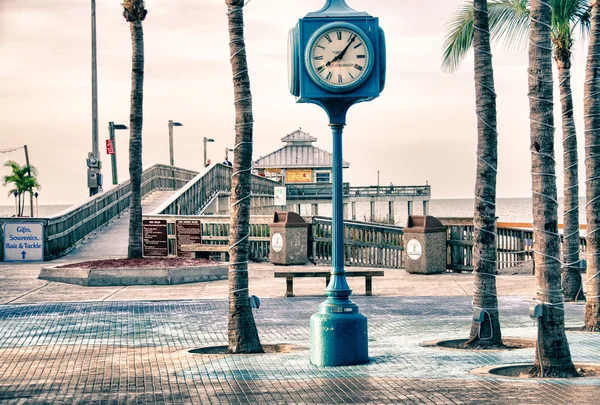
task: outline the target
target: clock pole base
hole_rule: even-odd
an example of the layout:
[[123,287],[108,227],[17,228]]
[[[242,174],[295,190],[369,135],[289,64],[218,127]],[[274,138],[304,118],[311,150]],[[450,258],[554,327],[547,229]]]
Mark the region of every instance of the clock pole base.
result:
[[368,335],[367,318],[358,312],[358,307],[350,300],[337,301],[330,298],[319,306],[319,311],[310,317],[310,359],[313,364],[319,366],[346,366],[363,364],[369,362],[368,351]]

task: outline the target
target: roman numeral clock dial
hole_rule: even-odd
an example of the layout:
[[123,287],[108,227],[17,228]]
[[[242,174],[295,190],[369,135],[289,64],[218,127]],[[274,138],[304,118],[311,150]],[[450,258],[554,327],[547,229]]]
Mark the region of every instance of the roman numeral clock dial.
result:
[[309,42],[306,51],[306,67],[313,81],[322,88],[334,92],[348,92],[360,86],[369,76],[373,63],[372,47],[369,38],[359,29],[349,24],[335,26],[327,26],[315,33]]

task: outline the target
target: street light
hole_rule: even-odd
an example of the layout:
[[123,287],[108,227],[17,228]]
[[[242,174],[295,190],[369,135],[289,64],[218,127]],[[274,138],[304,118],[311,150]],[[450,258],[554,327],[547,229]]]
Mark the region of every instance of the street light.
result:
[[169,135],[169,145],[170,161],[170,165],[174,167],[174,157],[173,138],[173,127],[178,127],[183,126],[183,124],[179,122],[175,122],[171,120],[168,121]]
[[13,193],[13,194],[15,198],[15,205],[16,211],[15,216],[19,216],[18,204],[17,195],[18,197],[18,192],[15,190]]
[[211,142],[215,142],[214,139],[213,139],[205,137],[204,136],[203,141],[204,160],[205,168],[207,165],[207,143]]
[[224,164],[226,164],[232,167],[232,163],[228,160],[229,152],[233,152],[235,150],[227,147],[225,149],[225,159]]
[[38,199],[39,193],[37,192],[34,193],[35,200],[36,216],[37,217],[39,217],[39,212]]
[[121,124],[114,124],[114,122],[109,122],[109,137],[112,148],[110,151],[107,144],[107,154],[111,154],[111,159],[112,179],[113,185],[117,185],[118,183],[117,161],[116,154],[115,130],[125,130],[129,128],[125,125]]

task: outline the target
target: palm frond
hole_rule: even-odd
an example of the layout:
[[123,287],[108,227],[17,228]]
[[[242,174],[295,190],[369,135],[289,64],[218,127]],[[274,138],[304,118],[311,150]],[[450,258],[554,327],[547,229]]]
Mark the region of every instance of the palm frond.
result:
[[[529,24],[529,0],[488,0],[488,6],[490,33],[492,41],[504,43],[510,48],[520,49],[527,43]],[[447,24],[442,61],[442,69],[447,72],[452,72],[456,70],[473,44],[474,20],[474,12],[473,5],[469,3],[461,4],[459,9]]]
[[505,49],[511,52],[526,50],[528,42],[530,23],[530,0],[496,0],[494,1],[488,1],[490,33],[492,42],[497,43]]
[[442,70],[446,72],[455,72],[468,51],[472,46],[473,42],[474,9],[472,4],[465,3],[460,6],[458,11],[454,13],[450,20],[446,25],[446,33],[443,46],[442,66]]

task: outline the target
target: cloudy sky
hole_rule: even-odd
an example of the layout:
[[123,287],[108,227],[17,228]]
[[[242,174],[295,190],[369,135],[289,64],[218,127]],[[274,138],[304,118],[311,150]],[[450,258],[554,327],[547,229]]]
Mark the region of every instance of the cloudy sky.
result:
[[[464,0],[348,0],[352,7],[379,17],[387,36],[388,76],[385,92],[377,100],[355,106],[349,112],[344,139],[344,157],[351,165],[344,177],[354,185],[376,184],[379,169],[381,184],[408,185],[430,183],[435,198],[470,198],[473,193],[476,158],[476,130],[472,55],[466,58],[458,73],[446,74],[439,69],[445,22]],[[87,197],[85,157],[91,149],[91,93],[90,0],[0,0],[0,149],[28,144],[31,162],[40,170],[41,204],[77,203]],[[144,24],[146,59],[143,146],[144,166],[168,162],[168,119],[182,122],[185,126],[175,129],[175,165],[199,171],[202,165],[202,139],[205,135],[217,141],[209,146],[209,159],[222,160],[225,147],[232,147],[234,113],[225,0],[146,0],[149,13]],[[246,35],[255,117],[255,159],[281,147],[280,138],[300,127],[318,138],[317,146],[331,151],[331,140],[326,114],[316,105],[296,104],[287,87],[287,32],[305,14],[320,8],[325,0],[252,0],[245,9]],[[526,197],[530,195],[529,135],[526,52],[511,54],[495,46],[494,64],[498,97],[499,163],[498,193],[500,197]],[[97,0],[99,91],[99,136],[106,184],[111,182],[110,160],[103,150],[109,121],[128,124],[132,44],[128,26],[121,14],[120,0]],[[582,109],[585,45],[579,41],[574,57],[573,86],[579,134],[583,134]],[[127,178],[128,131],[117,132],[118,168],[120,180]],[[0,154],[0,160],[15,159],[24,163],[23,153]],[[14,200],[0,193],[0,205],[12,205]],[[560,141],[556,148],[560,173],[562,150]],[[580,155],[583,151],[583,139],[580,135]],[[559,176],[559,193],[563,181]]]

